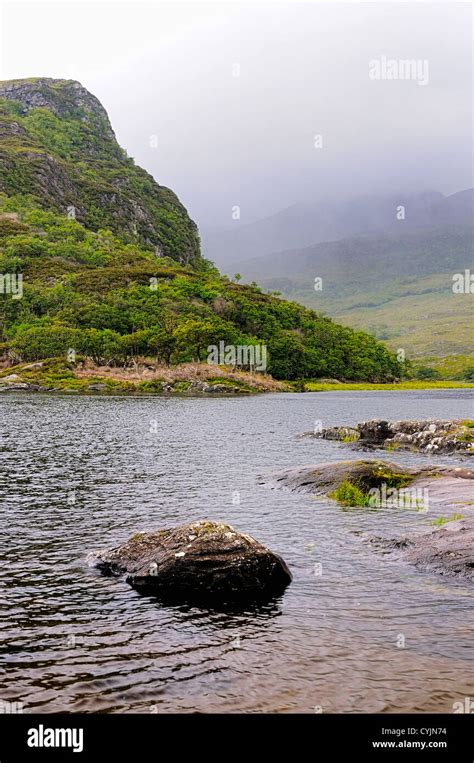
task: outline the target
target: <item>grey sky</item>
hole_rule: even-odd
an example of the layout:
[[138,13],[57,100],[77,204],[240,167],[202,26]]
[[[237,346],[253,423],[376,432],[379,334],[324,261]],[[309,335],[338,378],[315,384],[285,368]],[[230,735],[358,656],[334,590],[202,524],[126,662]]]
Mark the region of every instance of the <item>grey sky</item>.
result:
[[[376,192],[432,188],[450,193],[472,185],[471,141],[472,119],[471,5],[467,3],[231,3],[160,3],[63,2],[3,3],[1,79],[40,76],[78,79],[100,99],[107,110],[121,145],[161,183],[173,187],[201,227],[232,225],[231,207],[240,206],[242,224],[298,202]],[[427,60],[430,81],[424,86],[413,80],[370,80],[369,61],[382,58]],[[315,148],[315,135],[322,135],[322,148]]]

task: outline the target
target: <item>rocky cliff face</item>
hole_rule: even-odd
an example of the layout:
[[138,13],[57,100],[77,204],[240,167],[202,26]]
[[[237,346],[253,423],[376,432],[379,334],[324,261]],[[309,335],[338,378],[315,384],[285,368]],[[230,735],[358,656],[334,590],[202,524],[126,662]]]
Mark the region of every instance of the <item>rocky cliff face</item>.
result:
[[91,230],[109,228],[121,236],[153,248],[158,255],[168,256],[183,264],[199,265],[200,247],[197,228],[176,196],[170,189],[157,184],[151,175],[135,165],[118,144],[106,112],[100,101],[75,80],[34,79],[0,82],[0,191],[9,195],[32,194],[41,206],[72,215]]
[[107,113],[99,100],[88,91],[78,82],[71,80],[57,80],[49,78],[36,78],[38,79],[8,81],[0,82],[0,97],[20,103],[24,114],[28,113],[37,108],[43,108],[47,109],[56,116],[63,119],[79,119],[102,131],[104,135],[110,139],[115,140],[115,135],[110,124]]

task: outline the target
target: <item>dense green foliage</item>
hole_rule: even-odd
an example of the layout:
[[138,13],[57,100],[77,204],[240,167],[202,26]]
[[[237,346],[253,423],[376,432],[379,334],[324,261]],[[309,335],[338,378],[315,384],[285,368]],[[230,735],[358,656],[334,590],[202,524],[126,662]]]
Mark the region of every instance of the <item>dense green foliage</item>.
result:
[[[386,381],[399,377],[405,369],[383,345],[369,335],[341,327],[315,312],[263,292],[255,285],[243,286],[229,280],[200,256],[197,229],[176,196],[135,164],[118,145],[106,113],[99,101],[77,82],[67,80],[35,79],[0,82],[0,341],[12,360],[31,361],[45,358],[87,356],[99,364],[125,364],[140,357],[151,358],[162,364],[207,360],[209,345],[266,345],[269,372],[278,379],[300,380],[304,378],[328,376],[363,381]],[[22,274],[24,294],[18,299],[4,287],[3,274]]]
[[[0,294],[1,341],[22,361],[65,355],[69,349],[91,357],[98,363],[124,363],[137,356],[150,356],[165,364],[207,359],[207,346],[223,341],[229,344],[266,344],[269,357],[268,371],[277,378],[291,379],[328,376],[357,380],[388,381],[400,375],[401,369],[394,356],[372,337],[334,324],[331,320],[301,306],[263,293],[258,287],[236,284],[210,267],[202,271],[180,266],[170,258],[160,258],[132,243],[126,243],[107,230],[92,232],[75,220],[39,209],[32,198],[1,196],[0,201],[0,273],[21,273],[23,277],[23,298],[15,299],[9,294]],[[5,214],[18,212],[18,219],[9,219]]]

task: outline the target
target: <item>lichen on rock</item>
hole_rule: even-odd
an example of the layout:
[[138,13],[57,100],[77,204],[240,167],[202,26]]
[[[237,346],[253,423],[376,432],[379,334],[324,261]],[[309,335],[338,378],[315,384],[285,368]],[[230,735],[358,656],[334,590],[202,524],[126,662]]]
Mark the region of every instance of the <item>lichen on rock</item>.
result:
[[124,577],[132,587],[143,593],[154,595],[166,601],[184,601],[216,605],[228,602],[246,602],[268,598],[281,594],[291,580],[291,574],[283,560],[250,536],[239,532],[227,524],[204,520],[178,527],[150,532],[137,533],[126,543],[111,550],[92,554],[89,558],[90,563],[105,574]]

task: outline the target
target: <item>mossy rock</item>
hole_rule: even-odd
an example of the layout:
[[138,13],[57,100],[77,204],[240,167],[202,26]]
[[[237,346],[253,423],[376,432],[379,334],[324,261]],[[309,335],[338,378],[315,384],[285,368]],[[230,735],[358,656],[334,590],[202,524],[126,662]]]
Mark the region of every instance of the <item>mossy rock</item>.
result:
[[339,489],[343,483],[349,483],[366,495],[370,489],[379,487],[383,484],[391,488],[407,487],[420,472],[387,461],[379,460],[355,460],[322,464],[311,467],[289,470],[270,476],[271,481],[298,492],[306,492],[318,495],[327,495]]

